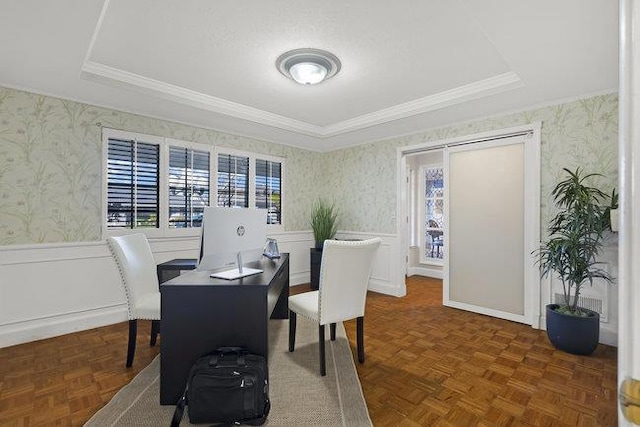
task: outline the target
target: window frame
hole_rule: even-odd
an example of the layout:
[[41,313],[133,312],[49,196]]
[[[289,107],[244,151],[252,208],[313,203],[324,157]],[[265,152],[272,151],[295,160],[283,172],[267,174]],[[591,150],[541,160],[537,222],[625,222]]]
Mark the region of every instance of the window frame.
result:
[[[102,191],[101,195],[102,199],[101,220],[102,236],[116,236],[125,235],[142,232],[149,237],[162,237],[164,234],[162,228],[162,189],[166,182],[166,178],[163,178],[162,167],[162,143],[164,138],[135,132],[124,131],[108,128],[103,128],[102,131]],[[159,151],[158,197],[158,227],[132,228],[111,228],[107,227],[108,205],[108,148],[109,139],[115,139],[135,141],[149,144],[158,145]]]
[[[214,190],[215,194],[210,199],[215,200],[217,205],[218,195],[217,179],[218,169],[218,158],[219,154],[226,155],[249,157],[249,174],[248,178],[249,182],[249,208],[256,208],[256,160],[263,160],[280,163],[281,170],[280,183],[280,189],[281,199],[284,200],[285,178],[285,158],[281,157],[258,153],[243,151],[225,147],[216,147],[215,152],[215,183]],[[267,224],[267,232],[282,232],[285,228],[285,212],[284,205],[281,201],[281,224]]]
[[[218,194],[217,182],[218,168],[218,154],[227,154],[249,157],[249,207],[256,207],[256,159],[280,163],[281,169],[280,188],[281,200],[281,224],[267,224],[268,233],[284,231],[285,227],[284,190],[285,186],[285,158],[264,154],[237,150],[230,148],[187,141],[135,132],[103,127],[102,132],[102,160],[101,212],[100,225],[103,238],[138,233],[144,233],[148,238],[195,237],[201,235],[201,227],[177,228],[169,228],[169,153],[170,146],[208,152],[210,157],[209,168],[209,200],[210,206],[216,206]],[[158,217],[159,223],[158,228],[111,228],[107,227],[108,203],[108,139],[133,140],[159,146],[159,161],[158,192],[159,212]]]
[[[161,156],[160,160],[161,166],[161,176],[164,176],[165,183],[160,192],[161,210],[160,218],[161,222],[161,229],[163,224],[168,236],[199,236],[201,233],[201,227],[174,228],[169,228],[169,166],[170,158],[169,154],[171,146],[184,148],[194,150],[209,152],[209,203],[211,204],[214,183],[212,169],[214,155],[215,150],[213,146],[169,138],[164,138],[164,143],[161,149]],[[217,158],[215,161],[217,166]]]

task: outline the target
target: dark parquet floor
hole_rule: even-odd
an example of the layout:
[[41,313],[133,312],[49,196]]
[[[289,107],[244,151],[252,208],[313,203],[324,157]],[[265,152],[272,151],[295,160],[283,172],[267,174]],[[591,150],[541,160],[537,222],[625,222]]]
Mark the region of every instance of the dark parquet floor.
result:
[[[398,298],[372,293],[368,295],[365,328],[366,364],[356,365],[374,426],[617,426],[616,393],[616,348],[600,345],[593,356],[575,356],[557,351],[548,342],[544,333],[523,325],[441,306],[441,280],[412,277],[407,280],[408,297]],[[150,323],[140,322],[136,355],[133,368],[124,368],[128,324],[123,323],[0,349],[0,426],[80,426],[158,354],[159,346],[149,347]],[[355,321],[348,321],[345,326],[355,354]],[[292,294],[308,290],[308,285],[292,287]]]
[[[617,348],[600,345],[592,356],[574,356],[554,349],[546,337],[546,333],[524,325],[442,306],[441,280],[414,277],[407,279],[407,298],[398,298],[372,293],[368,295],[365,319],[365,339],[366,363],[356,366],[374,426],[554,426],[563,427],[586,426],[617,427]],[[354,352],[355,322],[350,321],[345,324]]]

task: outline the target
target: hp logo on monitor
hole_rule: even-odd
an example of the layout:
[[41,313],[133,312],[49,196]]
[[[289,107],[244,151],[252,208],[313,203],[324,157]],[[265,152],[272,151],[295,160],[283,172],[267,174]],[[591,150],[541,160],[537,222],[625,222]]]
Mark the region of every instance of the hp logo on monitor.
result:
[[239,225],[236,231],[238,236],[243,236],[245,233],[245,227],[241,225]]

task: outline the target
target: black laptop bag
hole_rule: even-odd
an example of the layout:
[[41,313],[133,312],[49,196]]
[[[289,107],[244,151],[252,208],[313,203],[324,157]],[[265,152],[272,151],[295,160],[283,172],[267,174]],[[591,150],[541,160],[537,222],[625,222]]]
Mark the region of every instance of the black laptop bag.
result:
[[183,396],[179,400],[171,423],[172,427],[179,426],[186,404],[188,408],[188,415],[191,423],[215,423],[261,425],[265,422],[270,409],[268,394],[268,368],[264,357],[252,354],[244,349],[236,347],[224,347],[209,355],[199,358],[191,369]]

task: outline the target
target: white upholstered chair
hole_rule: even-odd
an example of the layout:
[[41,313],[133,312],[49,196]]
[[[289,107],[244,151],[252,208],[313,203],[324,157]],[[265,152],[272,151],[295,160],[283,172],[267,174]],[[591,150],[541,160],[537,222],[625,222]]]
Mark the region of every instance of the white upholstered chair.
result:
[[129,329],[128,349],[126,363],[127,368],[131,366],[134,358],[137,332],[137,319],[152,320],[152,325],[150,345],[155,345],[160,326],[160,296],[156,265],[150,246],[144,234],[132,234],[126,236],[108,237],[107,242],[119,271],[125,291],[128,309]]
[[325,325],[329,324],[331,328],[331,340],[335,340],[335,334],[336,322],[357,318],[357,337],[358,359],[360,363],[365,363],[363,335],[366,294],[375,254],[382,241],[378,238],[361,241],[346,241],[326,240],[323,249],[319,285],[319,290],[289,296],[289,352],[294,351],[295,343],[296,319],[297,314],[317,322],[319,326],[320,370],[322,376],[326,375],[325,350]]

